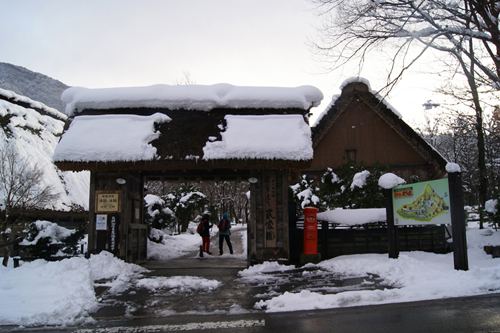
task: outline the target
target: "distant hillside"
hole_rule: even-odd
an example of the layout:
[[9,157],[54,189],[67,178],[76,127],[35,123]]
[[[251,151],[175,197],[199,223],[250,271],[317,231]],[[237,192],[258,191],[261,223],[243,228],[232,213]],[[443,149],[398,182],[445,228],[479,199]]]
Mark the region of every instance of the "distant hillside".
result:
[[61,93],[69,87],[61,82],[51,78],[43,74],[31,71],[23,67],[17,66],[7,63],[0,62],[0,88],[12,91],[20,95],[28,97],[33,100],[41,102],[64,113],[65,105],[60,99]]
[[[36,165],[44,171],[43,185],[52,185],[55,193],[59,194],[59,199],[44,208],[60,211],[82,208],[88,210],[90,172],[64,172],[58,169],[52,161],[54,151],[64,127],[66,116],[55,109],[47,107],[41,103],[0,88],[0,150],[11,144],[21,158],[28,158],[31,164]],[[0,191],[0,198],[5,194]]]

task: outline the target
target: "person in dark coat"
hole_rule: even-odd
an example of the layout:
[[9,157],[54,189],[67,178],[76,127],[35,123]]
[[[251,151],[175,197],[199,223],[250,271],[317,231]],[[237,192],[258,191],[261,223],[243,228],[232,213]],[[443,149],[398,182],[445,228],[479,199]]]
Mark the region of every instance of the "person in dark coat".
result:
[[210,230],[212,226],[209,221],[209,215],[205,213],[202,217],[202,228],[200,232],[200,236],[202,237],[202,244],[203,252],[205,252],[209,254],[209,255],[213,254],[209,251],[210,243]]
[[220,255],[224,254],[223,253],[223,245],[225,239],[231,255],[232,253],[233,255],[232,243],[231,245],[230,236],[230,230],[231,226],[227,213],[224,213],[223,216],[218,225],[219,231],[219,247]]

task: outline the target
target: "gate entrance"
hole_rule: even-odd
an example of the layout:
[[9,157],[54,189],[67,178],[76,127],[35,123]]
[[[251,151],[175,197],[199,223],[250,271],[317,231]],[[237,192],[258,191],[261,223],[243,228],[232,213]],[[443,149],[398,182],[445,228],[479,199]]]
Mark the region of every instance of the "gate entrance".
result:
[[250,220],[248,224],[248,246],[247,261],[249,265],[267,260],[290,259],[290,249],[288,227],[288,180],[297,180],[300,169],[308,168],[313,156],[310,129],[306,121],[310,108],[319,104],[322,98],[321,92],[314,87],[282,88],[237,87],[229,85],[208,86],[158,86],[135,88],[94,89],[70,88],[61,97],[68,103],[67,110],[71,122],[63,134],[54,154],[54,161],[61,170],[91,170],[89,217],[89,251],[94,254],[105,249],[128,262],[139,263],[147,260],[147,231],[143,216],[144,178],[151,176],[181,179],[189,177],[200,178],[240,178],[250,181]]

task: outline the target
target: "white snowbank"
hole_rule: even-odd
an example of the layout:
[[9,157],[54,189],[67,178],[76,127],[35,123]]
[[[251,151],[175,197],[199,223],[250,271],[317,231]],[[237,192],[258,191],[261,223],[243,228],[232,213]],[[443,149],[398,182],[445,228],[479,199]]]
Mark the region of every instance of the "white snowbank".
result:
[[123,290],[132,277],[146,270],[139,266],[127,264],[108,253],[104,252],[98,255],[93,256],[88,260],[84,258],[75,258],[67,259],[57,262],[49,262],[41,260],[25,263],[18,268],[0,266],[0,324],[5,325],[73,325],[93,321],[88,314],[98,309],[98,303],[94,291],[94,281],[102,279],[113,279],[108,284],[112,291]]
[[82,162],[97,161],[101,162],[112,161],[131,161],[150,160],[156,157],[156,148],[149,143],[159,136],[159,132],[155,131],[154,123],[168,122],[172,119],[162,113],[156,113],[150,116],[143,116],[127,114],[115,115],[80,116],[74,118],[69,128],[63,135],[54,152],[53,161],[75,161]]
[[307,310],[366,305],[404,302],[476,295],[500,292],[500,258],[494,259],[483,251],[483,245],[500,245],[500,232],[488,233],[479,229],[472,229],[467,232],[469,271],[454,270],[453,253],[442,255],[423,252],[402,252],[398,259],[389,259],[387,254],[368,254],[343,256],[321,262],[318,266],[327,270],[333,274],[341,274],[345,276],[368,276],[374,273],[383,279],[382,285],[388,286],[382,290],[373,290],[351,291],[325,295],[307,290],[296,293],[286,292],[269,300],[256,302],[255,308],[264,309],[268,312]]
[[312,159],[313,153],[310,128],[304,120],[303,115],[280,115],[246,116],[226,115],[227,127],[225,131],[221,133],[222,137],[222,141],[207,141],[203,151],[203,160],[236,158],[237,159],[245,159],[249,158],[262,159],[308,160]]
[[137,107],[160,108],[194,110],[206,111],[216,108],[269,108],[274,109],[297,108],[306,110],[319,105],[323,97],[321,91],[311,86],[302,86],[293,88],[283,87],[240,87],[227,84],[203,85],[158,85],[143,87],[91,89],[79,87],[72,87],[63,92],[61,99],[67,104],[66,109],[67,116],[71,116],[84,109],[132,108]]

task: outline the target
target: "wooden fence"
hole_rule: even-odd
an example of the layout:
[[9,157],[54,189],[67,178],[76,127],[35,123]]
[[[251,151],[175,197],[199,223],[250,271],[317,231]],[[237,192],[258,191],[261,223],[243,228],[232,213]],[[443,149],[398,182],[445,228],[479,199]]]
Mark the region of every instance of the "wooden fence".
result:
[[[321,255],[322,260],[333,258],[342,255],[372,253],[388,253],[387,228],[384,223],[361,226],[353,228],[345,227],[338,227],[337,225],[323,221],[318,221],[318,251]],[[399,251],[422,251],[438,253],[446,253],[451,251],[450,245],[447,241],[451,236],[444,225],[434,225],[430,226],[402,226],[398,227],[399,241]],[[292,263],[297,263],[303,250],[303,221],[298,221],[295,223],[291,222],[290,229],[290,259]]]

